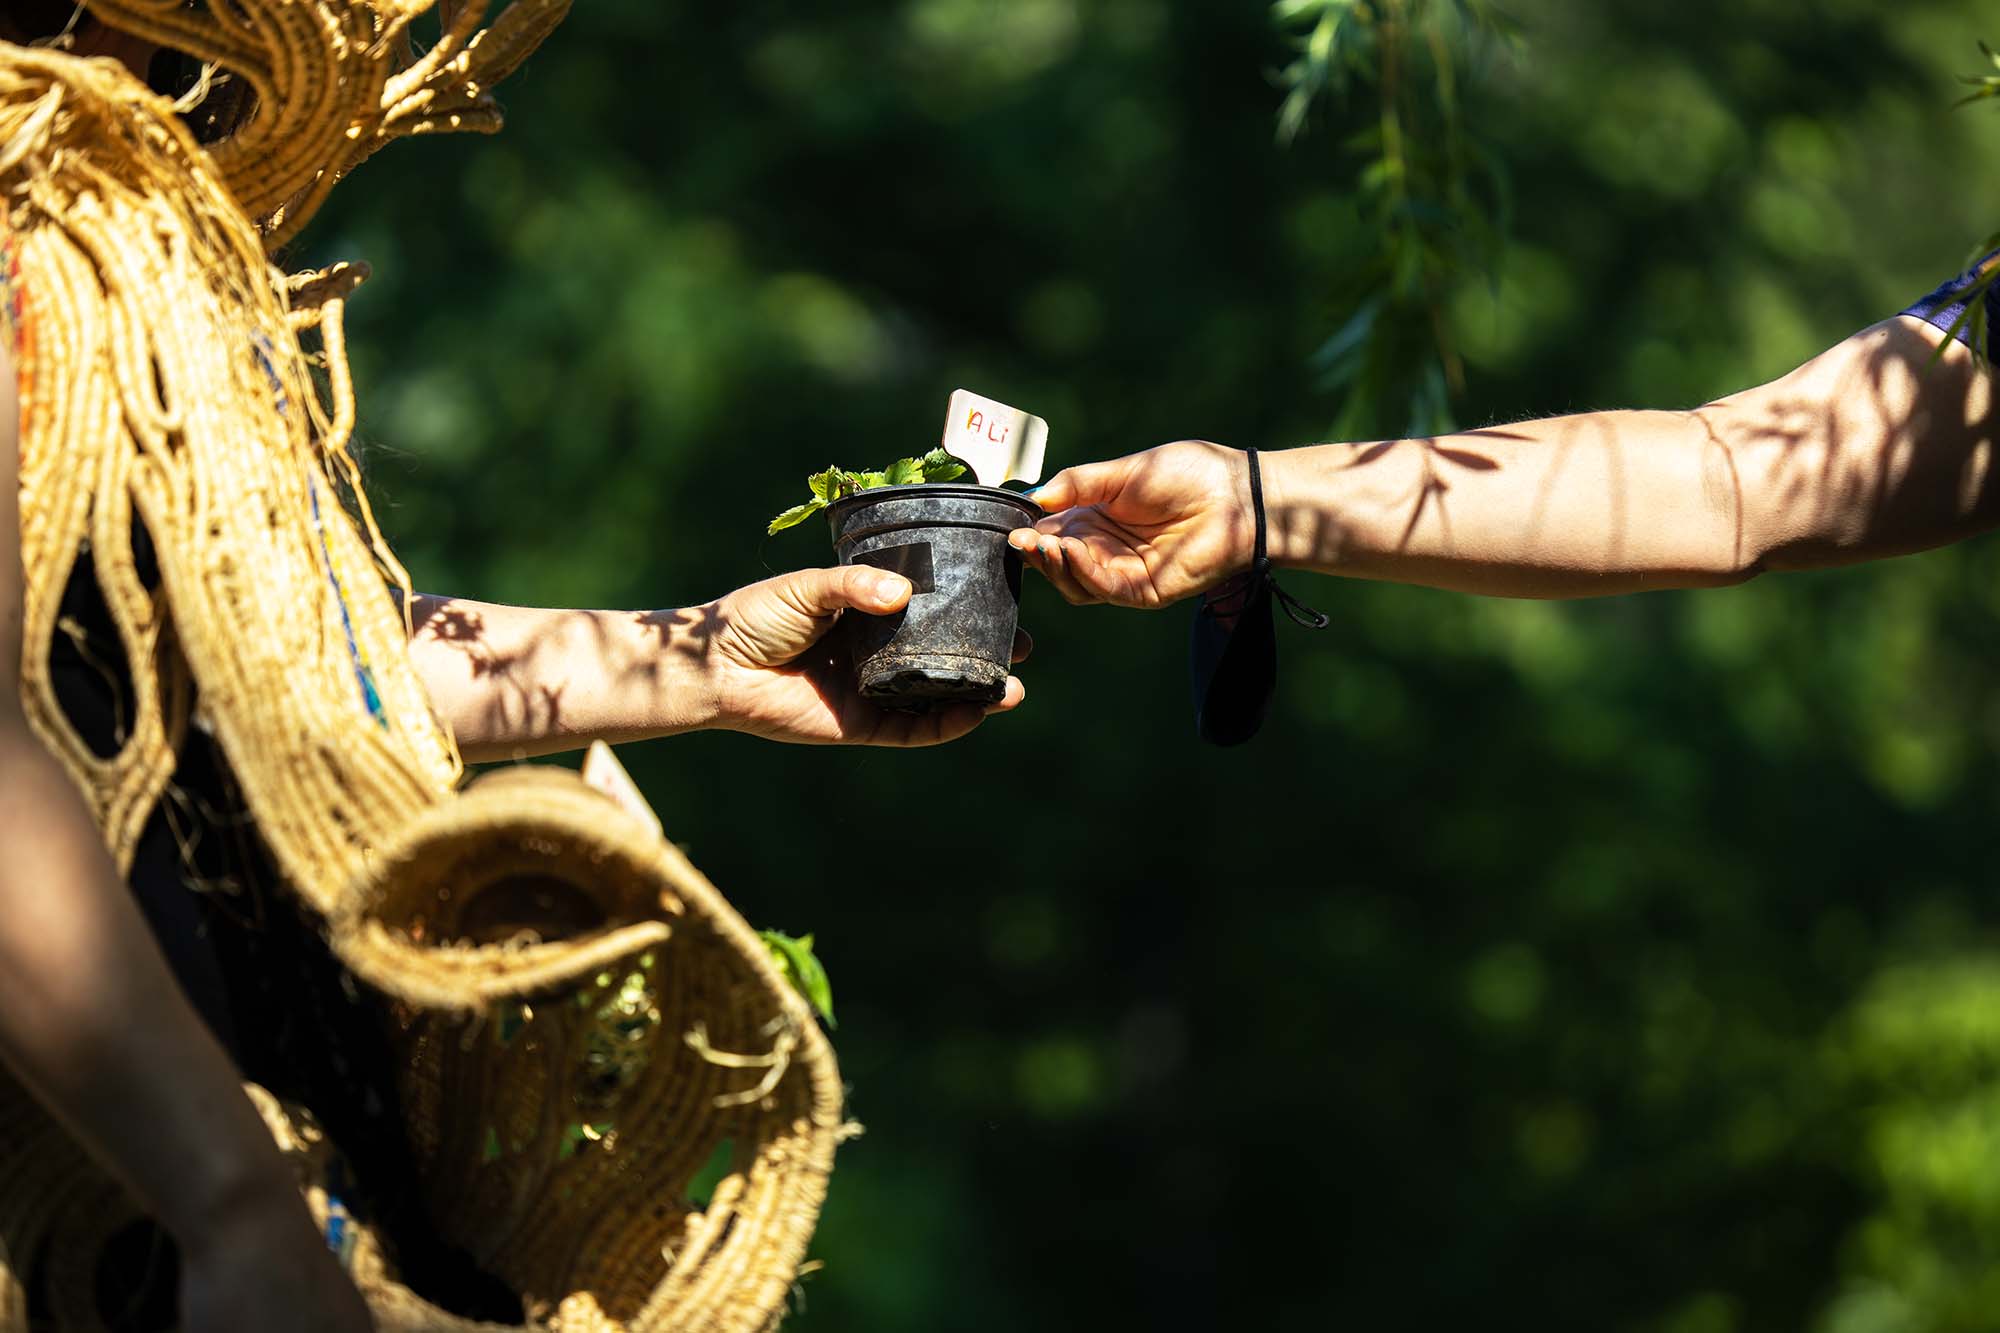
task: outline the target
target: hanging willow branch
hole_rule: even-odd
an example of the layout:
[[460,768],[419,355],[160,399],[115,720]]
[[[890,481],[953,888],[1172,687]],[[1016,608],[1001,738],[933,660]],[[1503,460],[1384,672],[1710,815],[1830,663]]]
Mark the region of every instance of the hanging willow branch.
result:
[[[2000,264],[1982,257],[1978,276],[1963,294],[1965,309],[1949,331],[1954,337],[1963,332],[1978,362],[1985,367],[1991,367],[1988,297],[2000,275]],[[1980,49],[1995,72],[1974,76],[1963,76],[1962,80],[1974,89],[1957,103],[1957,108],[2000,97],[2000,53],[1981,40]],[[1976,256],[1989,257],[2000,251],[2000,232],[1995,232],[1984,239],[1974,251]]]
[[1351,315],[1312,357],[1321,385],[1344,399],[1337,429],[1345,435],[1398,427],[1413,435],[1448,429],[1451,398],[1463,389],[1464,372],[1446,314],[1450,296],[1467,279],[1494,274],[1503,248],[1509,201],[1505,167],[1466,124],[1463,84],[1496,45],[1514,42],[1518,25],[1485,0],[1278,0],[1274,19],[1295,41],[1297,55],[1280,77],[1286,93],[1279,114],[1279,136],[1288,143],[1301,138],[1322,99],[1345,121],[1337,149],[1357,207],[1378,240],[1377,253],[1358,276]]

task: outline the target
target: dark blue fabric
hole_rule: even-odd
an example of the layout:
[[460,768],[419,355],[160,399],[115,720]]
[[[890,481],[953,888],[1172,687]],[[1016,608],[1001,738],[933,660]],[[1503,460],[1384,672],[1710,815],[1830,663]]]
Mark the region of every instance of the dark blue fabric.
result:
[[[1924,320],[1942,330],[1950,331],[1957,325],[1956,337],[1970,346],[1972,342],[1971,322],[1959,323],[1967,308],[1966,293],[2000,262],[2000,250],[1987,256],[1964,273],[1944,283],[1928,296],[1900,312]],[[2000,282],[1996,282],[1983,293],[1987,329],[1996,328],[1995,317],[2000,311]]]

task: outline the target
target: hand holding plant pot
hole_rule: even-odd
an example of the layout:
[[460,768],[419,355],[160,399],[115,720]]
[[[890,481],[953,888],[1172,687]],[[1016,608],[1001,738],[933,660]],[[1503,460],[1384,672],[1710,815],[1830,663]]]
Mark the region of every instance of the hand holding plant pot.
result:
[[[840,620],[899,616],[911,599],[910,579],[856,564],[838,568],[800,570],[745,587],[694,611],[704,624],[705,687],[714,694],[715,725],[785,742],[921,746],[951,741],[974,729],[987,714],[1012,709],[1025,698],[1020,681],[1004,674],[1001,693],[989,703],[965,702],[921,714],[887,710],[856,691],[846,657],[829,633]],[[1023,660],[1031,647],[1024,634],[1009,646],[1012,661]]]
[[1253,513],[1244,452],[1209,442],[1183,441],[1113,460],[1066,468],[1030,494],[1048,515],[1010,535],[1010,545],[1072,604],[1100,603],[1155,610],[1215,588],[1249,568],[1253,557]]
[[[894,709],[923,713],[941,706],[1002,705],[1018,687],[1008,672],[1016,637],[1022,561],[1008,545],[1008,534],[1041,518],[1041,509],[1014,491],[958,480],[968,470],[956,456],[941,447],[922,457],[901,460],[876,473],[831,468],[808,479],[813,498],[772,520],[773,533],[825,510],[843,567],[870,566],[907,580],[912,591],[906,603],[891,613],[857,617],[844,634],[851,657],[853,687],[862,697]],[[1035,468],[1045,423],[962,393],[954,398],[946,436],[961,415],[997,446],[1006,444],[1015,427],[988,426],[988,407],[1039,427],[1039,436],[1025,429],[1021,437],[1034,439]],[[1017,461],[1018,449],[997,465],[1002,475]]]

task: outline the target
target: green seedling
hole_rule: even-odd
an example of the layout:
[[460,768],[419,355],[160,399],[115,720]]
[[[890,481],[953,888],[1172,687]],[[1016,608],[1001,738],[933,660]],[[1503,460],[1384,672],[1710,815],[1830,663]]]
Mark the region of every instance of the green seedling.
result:
[[769,523],[767,533],[773,534],[799,524],[838,500],[862,491],[879,487],[951,481],[965,474],[966,466],[942,448],[920,457],[900,459],[879,471],[851,471],[835,466],[808,478],[813,498],[780,514]]

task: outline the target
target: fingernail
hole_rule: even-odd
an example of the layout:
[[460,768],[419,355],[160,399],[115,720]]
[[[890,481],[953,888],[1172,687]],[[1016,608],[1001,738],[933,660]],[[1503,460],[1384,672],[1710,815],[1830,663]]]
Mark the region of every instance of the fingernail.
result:
[[881,600],[892,600],[904,590],[907,581],[902,578],[892,575],[882,575],[872,581],[873,593]]

